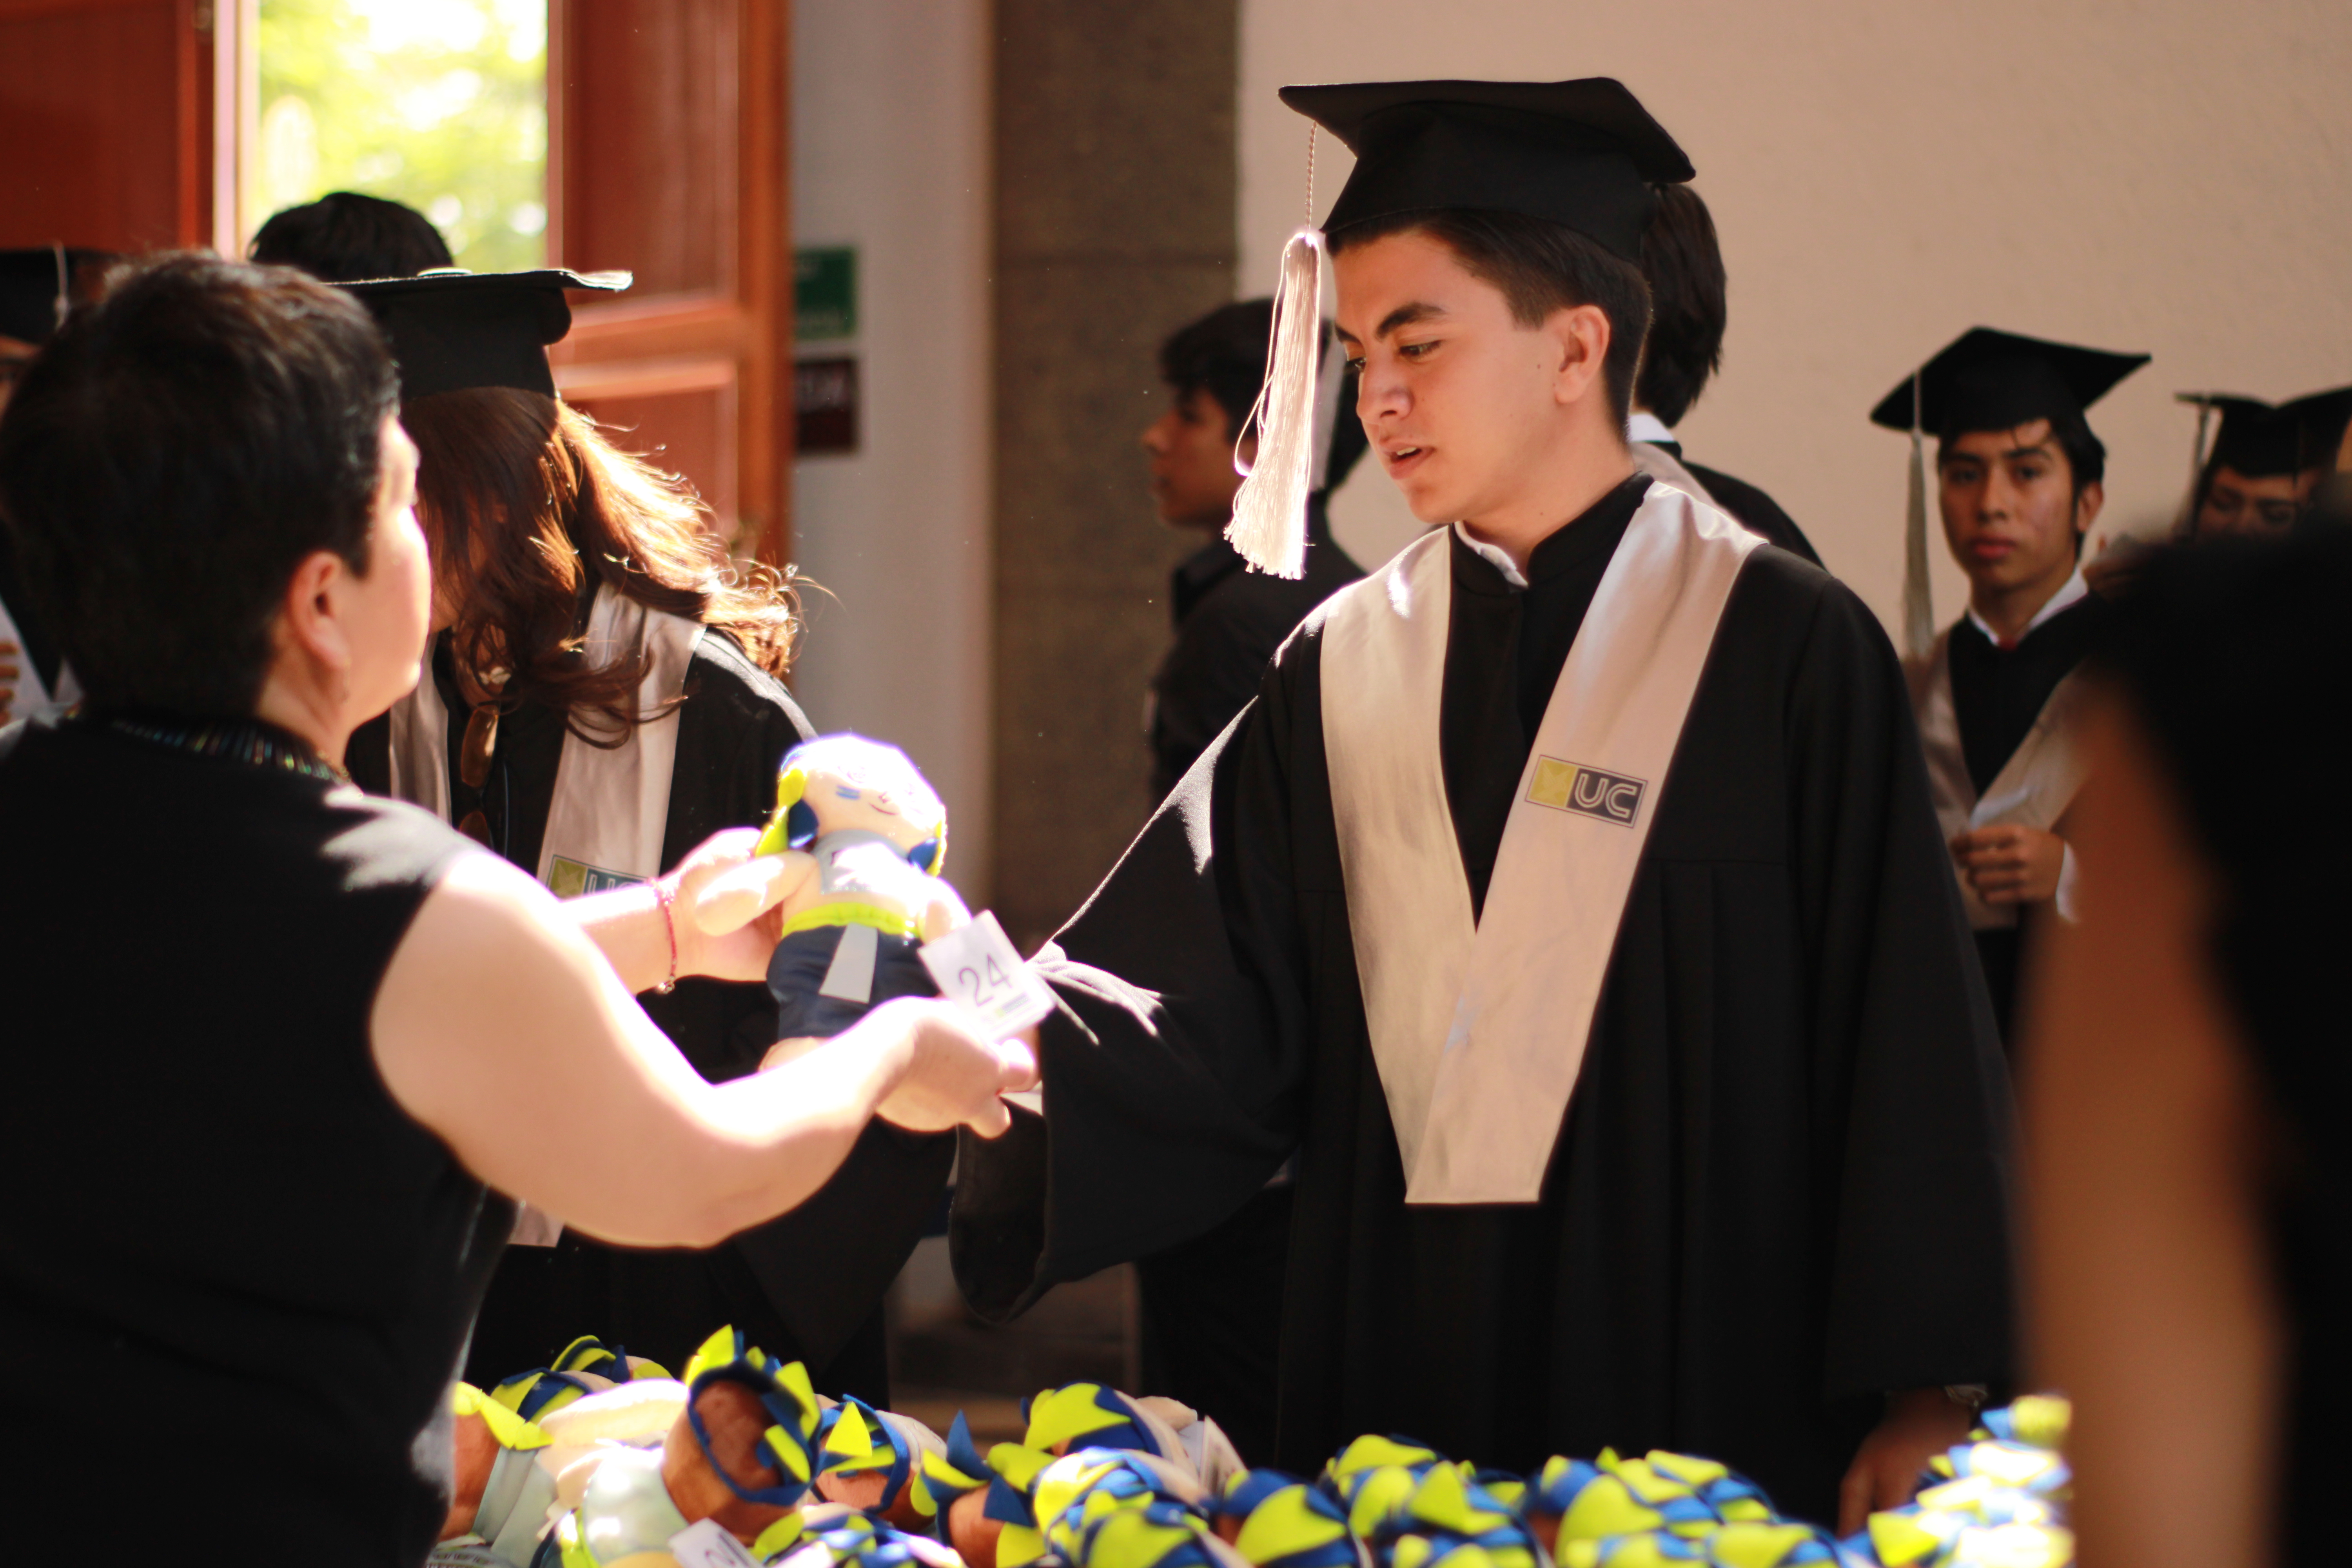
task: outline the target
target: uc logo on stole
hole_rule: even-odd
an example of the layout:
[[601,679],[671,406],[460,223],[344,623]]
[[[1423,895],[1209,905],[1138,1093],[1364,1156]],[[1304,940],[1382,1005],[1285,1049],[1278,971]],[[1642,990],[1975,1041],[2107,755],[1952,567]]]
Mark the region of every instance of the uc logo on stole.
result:
[[1581,815],[1628,827],[1636,820],[1646,782],[1547,756],[1538,758],[1527,797],[1532,804]]

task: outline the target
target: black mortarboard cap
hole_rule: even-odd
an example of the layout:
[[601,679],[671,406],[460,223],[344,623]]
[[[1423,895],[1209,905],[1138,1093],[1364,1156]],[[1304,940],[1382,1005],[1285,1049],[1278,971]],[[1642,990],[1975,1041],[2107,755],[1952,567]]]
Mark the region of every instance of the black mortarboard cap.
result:
[[566,289],[616,292],[633,281],[628,272],[576,273],[561,268],[507,273],[475,273],[454,269],[428,271],[416,277],[340,284],[365,302],[390,340],[404,399],[478,387],[510,387],[552,396],[555,388],[545,348],[565,337],[572,321]]
[[2152,357],[2145,353],[2120,353],[2058,343],[1978,327],[1968,331],[1901,382],[1871,412],[1872,422],[1897,431],[1912,428],[1916,379],[1920,429],[1942,437],[1971,431],[2007,429],[2036,420],[2077,416]]
[[[84,248],[42,247],[0,251],[0,335],[34,344],[45,342],[61,324],[58,308],[60,294],[78,300],[84,291],[83,273],[113,258],[111,253]],[[61,257],[66,277],[58,276]]]
[[1281,89],[1282,101],[1328,129],[1356,154],[1357,163],[1323,226],[1327,232],[1391,215],[1451,208],[1512,212],[1563,225],[1638,265],[1642,238],[1657,204],[1651,185],[1687,182],[1695,173],[1684,152],[1626,88],[1613,79],[1591,78],[1551,83],[1452,80],[1291,86]]
[[2311,394],[2274,405],[2252,397],[2221,393],[2177,393],[2179,402],[2211,409],[2221,419],[2208,458],[2214,464],[2227,466],[2248,479],[2278,477],[2332,463],[2352,410],[2352,386]]

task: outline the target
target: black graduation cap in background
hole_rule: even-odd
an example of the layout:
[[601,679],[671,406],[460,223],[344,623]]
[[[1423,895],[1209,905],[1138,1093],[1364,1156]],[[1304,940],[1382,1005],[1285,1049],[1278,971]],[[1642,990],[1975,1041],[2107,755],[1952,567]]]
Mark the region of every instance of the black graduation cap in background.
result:
[[2209,453],[2202,451],[2207,417],[2200,413],[2199,468],[2207,460],[2230,468],[2248,479],[2284,476],[2331,463],[2352,414],[2352,386],[2310,394],[2275,405],[2247,396],[2217,393],[2179,393],[2176,399],[2218,416],[2221,423]]
[[1684,152],[1626,88],[1611,78],[1591,78],[1549,83],[1452,80],[1288,86],[1280,90],[1282,101],[1333,132],[1358,159],[1324,226],[1327,231],[1391,215],[1444,208],[1507,211],[1561,224],[1638,264],[1643,235],[1657,205],[1652,184],[1688,182],[1695,173]]
[[476,273],[457,269],[432,270],[409,278],[338,284],[363,300],[390,339],[404,399],[478,387],[510,387],[553,396],[555,388],[545,349],[567,335],[572,319],[566,289],[614,292],[626,289],[634,279],[628,272],[576,273],[562,268],[508,273]]
[[0,335],[36,344],[46,342],[61,323],[58,301],[74,298],[84,273],[114,258],[112,253],[87,248],[44,247],[0,251]]
[[2145,353],[2120,353],[2035,339],[1977,326],[1944,348],[1889,393],[1871,412],[1874,424],[1905,432],[1914,428],[1916,384],[1917,428],[1942,437],[1977,430],[2004,430],[2036,420],[2077,416],[2152,357]]

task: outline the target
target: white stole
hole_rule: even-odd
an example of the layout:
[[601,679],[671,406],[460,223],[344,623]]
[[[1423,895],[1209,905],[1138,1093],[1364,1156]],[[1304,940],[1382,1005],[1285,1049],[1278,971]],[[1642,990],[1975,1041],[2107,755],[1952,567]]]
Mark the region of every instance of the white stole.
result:
[[[2059,681],[2020,744],[1979,799],[1971,780],[1959,731],[1951,685],[1948,629],[1938,637],[1927,658],[1907,669],[1936,815],[1946,843],[1964,832],[1999,824],[2019,825],[2053,832],[2084,782],[2086,766],[2077,745],[2085,692],[2079,667]],[[1978,896],[1966,875],[1954,870],[1972,930],[2011,928],[2020,921],[2018,905],[1990,906]]]
[[1654,481],[1615,552],[1573,644],[1536,736],[1507,820],[1482,919],[1475,919],[1442,773],[1440,720],[1450,607],[1452,530],[1433,531],[1329,603],[1321,644],[1323,730],[1351,929],[1373,1053],[1397,1134],[1411,1204],[1535,1203],[1577,1080],[1620,925],[1675,751],[1732,585],[1759,538],[1679,489]]
[[1654,480],[1682,489],[1702,503],[1720,509],[1720,505],[1677,458],[1654,442],[1636,440],[1629,442],[1629,449],[1637,470],[1652,475]]
[[[660,873],[677,736],[678,704],[690,658],[707,629],[701,623],[647,608],[604,584],[596,594],[584,642],[584,656],[598,668],[649,652],[651,662],[636,695],[640,713],[659,715],[635,727],[623,745],[606,750],[567,731],[563,742],[536,875],[559,896],[569,897],[652,879]],[[427,651],[415,689],[390,711],[392,793],[450,818],[446,713],[437,692]]]

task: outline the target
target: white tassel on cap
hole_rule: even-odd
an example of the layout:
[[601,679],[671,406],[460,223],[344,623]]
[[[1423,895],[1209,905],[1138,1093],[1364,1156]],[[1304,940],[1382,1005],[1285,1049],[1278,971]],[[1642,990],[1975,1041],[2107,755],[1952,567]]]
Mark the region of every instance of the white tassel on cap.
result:
[[2193,439],[2189,484],[2174,521],[2173,537],[2184,540],[2193,536],[2197,519],[2200,486],[2208,455],[2207,438],[2214,413],[2214,405],[2211,396],[2198,397],[2199,416]]
[[1932,648],[1935,636],[1929,580],[1927,524],[1926,467],[1920,414],[1920,378],[1915,374],[1908,500],[1906,522],[1906,552],[1902,609],[1905,651],[1913,659],[1924,658]]
[[1224,536],[1254,569],[1294,580],[1303,575],[1307,541],[1307,506],[1314,474],[1316,389],[1321,323],[1319,299],[1324,236],[1317,228],[1302,227],[1286,244],[1274,308],[1266,377],[1253,412],[1257,441],[1255,463],[1244,463],[1236,447],[1235,469],[1244,477]]

